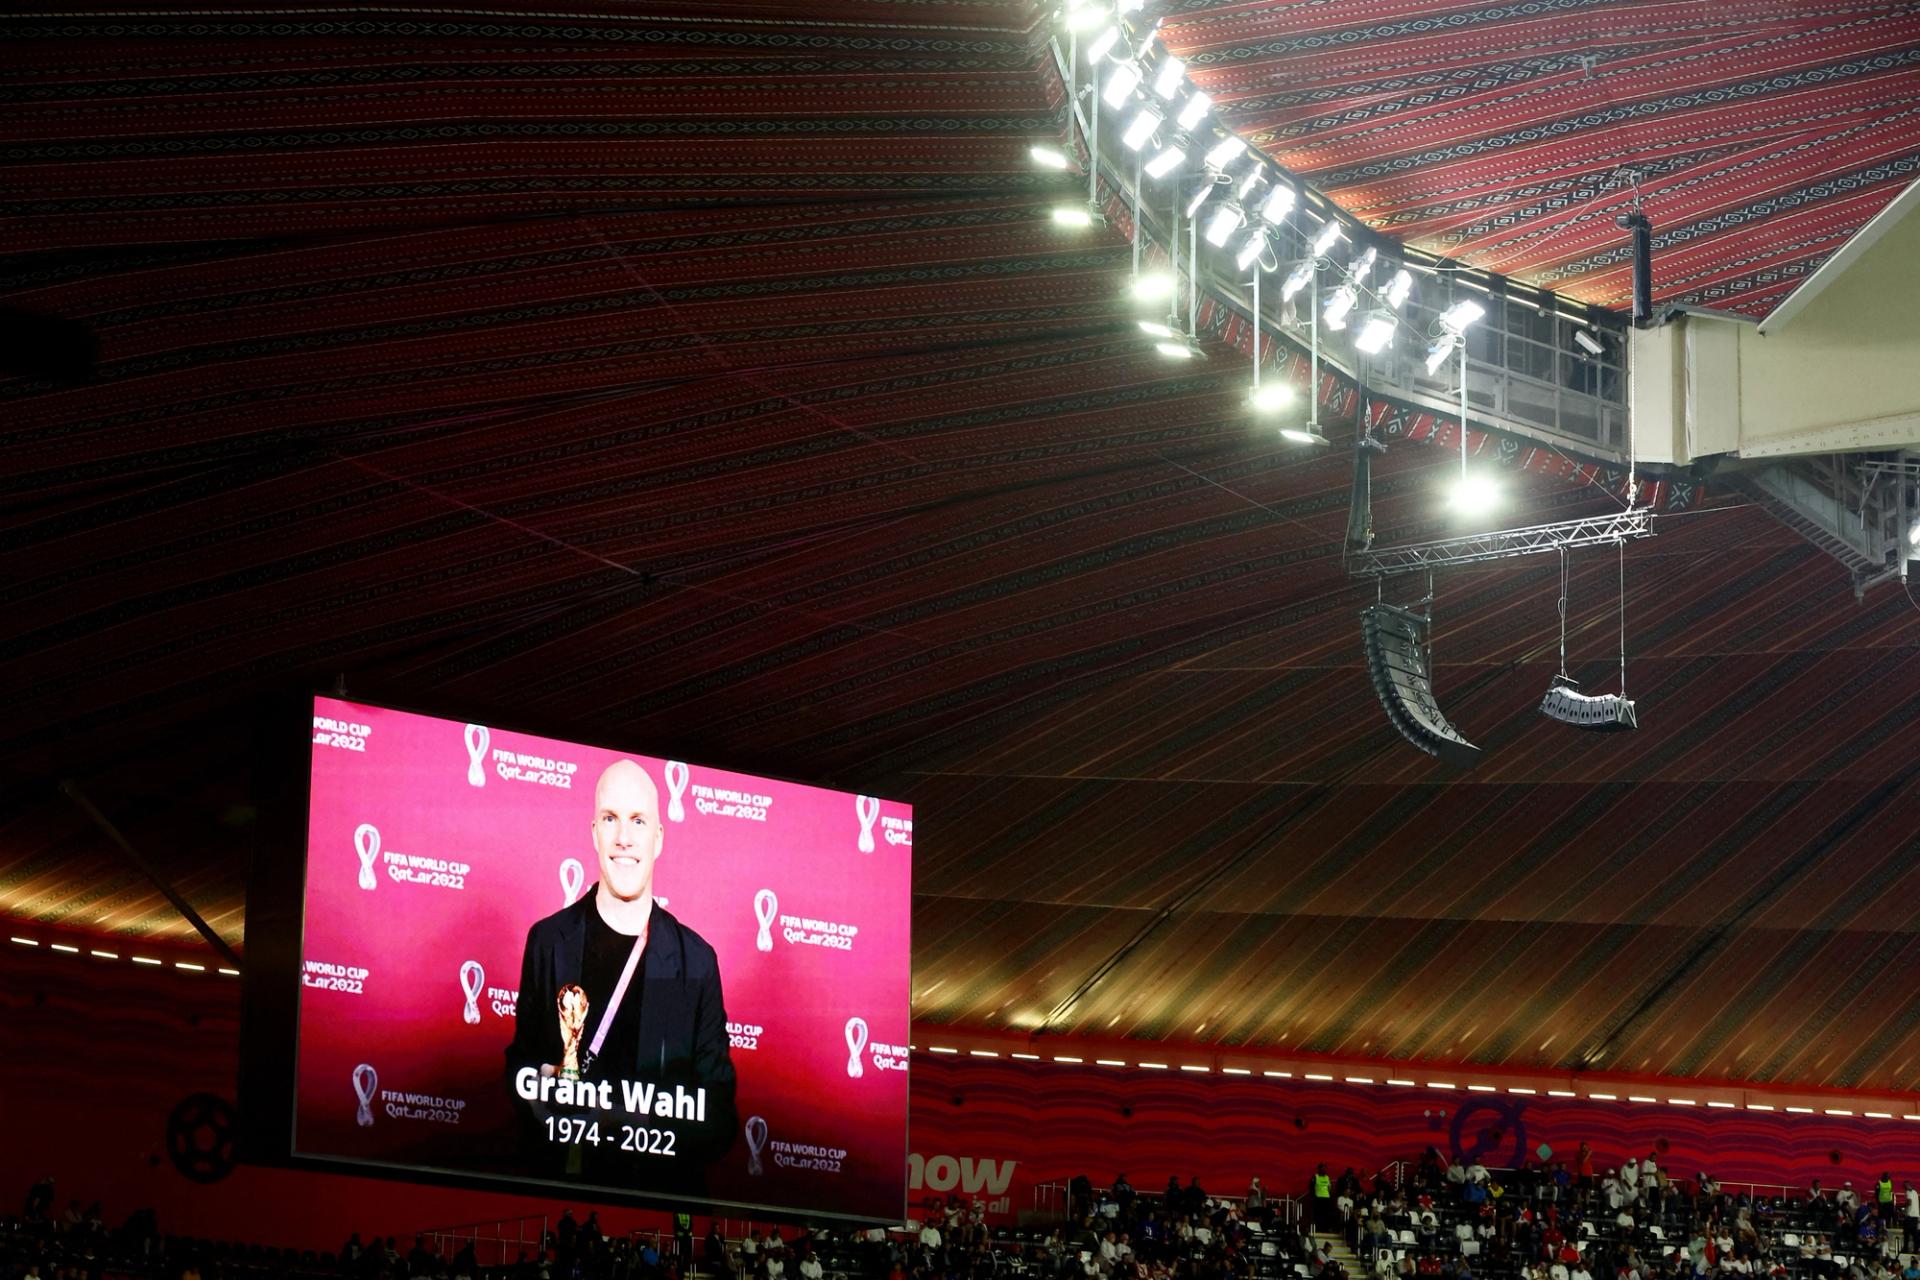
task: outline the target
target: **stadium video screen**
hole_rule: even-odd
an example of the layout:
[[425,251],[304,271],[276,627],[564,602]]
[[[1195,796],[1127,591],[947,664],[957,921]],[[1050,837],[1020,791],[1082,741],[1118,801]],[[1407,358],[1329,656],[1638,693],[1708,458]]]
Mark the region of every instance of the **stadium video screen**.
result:
[[905,1199],[912,810],[898,803],[324,697],[314,699],[294,1098],[293,1155],[421,1173],[565,1185],[670,1203],[732,1204],[875,1221],[900,1219]]

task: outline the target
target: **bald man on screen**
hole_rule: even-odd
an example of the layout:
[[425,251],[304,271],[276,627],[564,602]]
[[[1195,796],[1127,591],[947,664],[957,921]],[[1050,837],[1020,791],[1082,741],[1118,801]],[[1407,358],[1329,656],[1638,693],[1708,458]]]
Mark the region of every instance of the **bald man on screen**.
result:
[[[653,899],[653,873],[665,846],[658,788],[642,765],[623,758],[608,766],[596,784],[590,828],[600,879],[580,900],[532,925],[525,941],[514,1038],[505,1053],[508,1085],[525,1118],[531,1173],[613,1187],[668,1190],[694,1196],[704,1190],[704,1170],[728,1149],[736,1132],[735,1089],[719,966],[712,946]],[[702,1090],[700,1116],[639,1114],[626,1104],[645,1086],[680,1099]],[[598,1102],[583,1106],[555,1102],[562,1082]],[[597,1140],[583,1140],[564,1119],[598,1126]]]

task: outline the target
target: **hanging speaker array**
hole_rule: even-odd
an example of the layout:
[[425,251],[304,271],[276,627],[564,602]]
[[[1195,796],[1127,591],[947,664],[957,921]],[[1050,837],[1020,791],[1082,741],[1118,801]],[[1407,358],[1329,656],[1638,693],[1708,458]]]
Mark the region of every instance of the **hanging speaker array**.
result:
[[1375,691],[1395,728],[1416,747],[1455,768],[1471,768],[1481,756],[1481,750],[1456,730],[1437,706],[1432,689],[1428,651],[1429,618],[1410,610],[1382,603],[1362,609],[1363,647]]

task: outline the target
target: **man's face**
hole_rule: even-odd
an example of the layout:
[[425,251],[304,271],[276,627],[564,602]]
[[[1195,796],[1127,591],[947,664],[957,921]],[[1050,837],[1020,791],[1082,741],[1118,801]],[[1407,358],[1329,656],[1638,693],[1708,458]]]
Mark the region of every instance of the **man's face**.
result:
[[602,884],[619,900],[632,901],[650,893],[654,865],[663,847],[663,832],[659,819],[657,789],[645,770],[628,759],[609,765],[597,784],[592,830]]

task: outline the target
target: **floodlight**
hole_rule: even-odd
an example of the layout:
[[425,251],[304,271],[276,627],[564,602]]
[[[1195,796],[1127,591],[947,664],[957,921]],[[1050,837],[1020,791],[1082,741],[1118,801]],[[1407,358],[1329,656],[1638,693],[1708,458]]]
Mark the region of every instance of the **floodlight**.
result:
[[1292,404],[1296,398],[1294,388],[1283,382],[1271,381],[1263,384],[1252,393],[1249,403],[1251,408],[1260,413],[1273,413],[1285,408]]
[[1290,300],[1300,292],[1311,281],[1314,271],[1314,259],[1308,259],[1296,265],[1283,283],[1281,292],[1283,300]]
[[1150,107],[1142,107],[1127,125],[1122,135],[1122,141],[1130,150],[1139,151],[1145,147],[1161,123],[1161,115]]
[[1413,280],[1409,272],[1403,268],[1397,271],[1384,290],[1384,297],[1389,307],[1397,310],[1404,304],[1411,291]]
[[1500,494],[1498,485],[1490,475],[1477,471],[1463,473],[1455,483],[1449,495],[1449,504],[1458,515],[1472,517],[1489,513],[1499,505]]
[[1186,360],[1193,358],[1198,353],[1195,348],[1186,342],[1162,341],[1155,344],[1156,351],[1164,357],[1171,359]]
[[1073,159],[1057,148],[1043,145],[1035,145],[1030,148],[1030,156],[1039,166],[1059,170],[1065,170],[1073,167]]
[[1093,4],[1075,9],[1066,16],[1066,25],[1068,30],[1076,32],[1089,30],[1103,22],[1108,16],[1108,11],[1104,5]]
[[1426,643],[1431,620],[1412,611],[1381,603],[1362,609],[1363,649],[1375,692],[1395,729],[1415,747],[1456,768],[1468,768],[1477,762],[1481,751],[1454,728],[1438,707],[1433,695]]
[[1150,320],[1142,319],[1137,321],[1138,326],[1142,332],[1155,337],[1170,339],[1177,336],[1176,331],[1166,324]]
[[1464,333],[1465,329],[1485,315],[1485,308],[1472,300],[1461,300],[1454,303],[1439,316],[1439,323],[1447,330],[1456,334]]
[[1231,236],[1245,221],[1244,213],[1237,204],[1229,202],[1217,208],[1211,217],[1204,233],[1206,240],[1216,247],[1223,247]]
[[1145,6],[1147,0],[1119,0],[1118,8],[1121,13],[1135,13],[1141,11]]
[[1323,319],[1329,329],[1340,330],[1345,327],[1346,318],[1358,301],[1358,291],[1356,285],[1350,282],[1340,286],[1333,294],[1324,307],[1322,313]]
[[1439,369],[1452,355],[1460,340],[1459,335],[1448,331],[1430,345],[1425,361],[1425,368],[1429,374],[1436,374]]
[[1635,704],[1621,695],[1585,695],[1578,692],[1576,683],[1563,676],[1556,676],[1553,684],[1543,698],[1540,709],[1548,717],[1576,726],[1600,731],[1616,731],[1637,728]]
[[1246,152],[1247,148],[1245,141],[1236,135],[1231,135],[1219,142],[1205,154],[1204,162],[1209,169],[1220,170]]
[[1183,146],[1177,143],[1165,147],[1158,152],[1144,165],[1144,171],[1147,176],[1157,179],[1162,178],[1179,166],[1186,159],[1186,152]]
[[1267,247],[1266,237],[1263,232],[1257,230],[1248,235],[1236,254],[1236,265],[1239,270],[1245,271],[1259,259]]
[[1272,225],[1280,225],[1295,205],[1296,195],[1292,186],[1285,182],[1279,182],[1273,187],[1260,209],[1260,215],[1263,220]]
[[1237,188],[1236,195],[1244,203],[1264,175],[1261,163],[1256,160],[1248,169]]
[[1163,301],[1173,296],[1176,286],[1175,280],[1171,272],[1156,271],[1139,274],[1132,280],[1130,291],[1135,300],[1145,302]]
[[1330,441],[1318,432],[1309,428],[1300,428],[1289,427],[1280,429],[1279,434],[1283,439],[1295,444],[1316,447],[1330,447]]
[[1169,54],[1162,58],[1157,71],[1153,86],[1154,92],[1163,99],[1170,101],[1177,95],[1184,81],[1185,63],[1179,58]]
[[1097,64],[1109,54],[1121,40],[1124,33],[1119,24],[1113,24],[1089,42],[1086,52],[1089,64]]
[[1605,347],[1594,334],[1583,328],[1575,328],[1573,335],[1573,339],[1576,344],[1590,355],[1597,357],[1604,353]]
[[1313,253],[1316,257],[1325,256],[1344,235],[1344,231],[1337,222],[1329,221],[1323,225],[1313,244]]
[[1349,278],[1356,284],[1364,283],[1376,261],[1378,256],[1376,249],[1370,247],[1357,259],[1349,266]]
[[1920,546],[1920,520],[1916,520],[1909,533],[1909,539],[1910,545],[1916,546]]
[[1084,228],[1094,225],[1094,217],[1092,211],[1085,206],[1061,206],[1053,209],[1051,214],[1053,222],[1061,226]]
[[1113,68],[1109,74],[1103,94],[1103,101],[1111,108],[1118,110],[1126,106],[1141,80],[1139,70],[1130,63],[1125,63]]
[[1176,118],[1176,125],[1183,130],[1191,130],[1206,116],[1211,104],[1211,98],[1205,93],[1197,90],[1189,96]]
[[1385,311],[1374,311],[1367,316],[1360,328],[1355,340],[1356,349],[1366,354],[1374,354],[1384,349],[1391,343],[1396,325],[1393,313]]
[[1200,184],[1189,201],[1185,211],[1186,218],[1192,219],[1212,195],[1216,185],[1213,181],[1209,180]]

